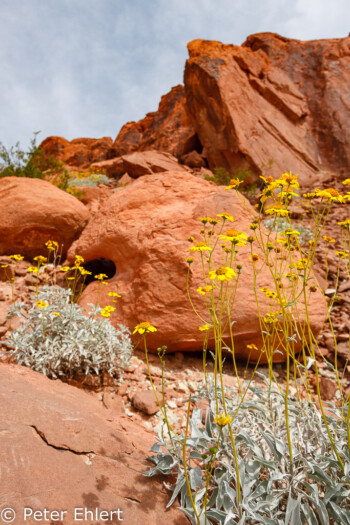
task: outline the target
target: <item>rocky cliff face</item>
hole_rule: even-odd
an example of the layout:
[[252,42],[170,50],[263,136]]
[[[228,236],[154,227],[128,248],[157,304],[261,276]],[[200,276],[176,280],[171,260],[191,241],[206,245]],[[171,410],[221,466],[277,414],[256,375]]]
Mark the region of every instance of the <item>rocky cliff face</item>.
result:
[[348,145],[350,140],[350,38],[304,42],[287,39],[271,33],[264,33],[249,37],[242,46],[225,45],[218,42],[196,40],[188,44],[190,58],[186,62],[185,77],[186,102],[201,143],[205,146],[210,167],[246,167],[261,174],[269,160],[273,159],[272,174],[277,175],[288,170],[300,173],[301,181],[315,179],[321,168],[348,172],[350,157]]
[[263,173],[270,162],[270,174],[278,175],[287,170],[300,173],[300,181],[317,181],[320,171],[329,170],[346,174],[350,165],[350,38],[319,40],[305,42],[285,38],[269,32],[250,36],[242,46],[228,45],[213,41],[196,40],[188,43],[189,57],[186,63],[183,88],[180,84],[163,97],[156,112],[148,113],[144,119],[124,125],[114,142],[109,139],[79,139],[69,142],[56,136],[45,140],[42,145],[47,152],[58,156],[69,165],[85,168],[89,163],[118,157],[136,151],[157,150],[170,153],[186,164],[189,153],[204,154],[210,168],[223,167],[231,171],[237,168],[250,169],[256,176]]

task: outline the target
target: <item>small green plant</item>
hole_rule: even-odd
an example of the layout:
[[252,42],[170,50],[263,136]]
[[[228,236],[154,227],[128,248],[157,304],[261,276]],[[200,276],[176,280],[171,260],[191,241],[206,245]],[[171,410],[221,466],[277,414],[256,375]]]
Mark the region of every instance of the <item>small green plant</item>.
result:
[[61,189],[66,190],[69,177],[68,173],[63,164],[52,156],[47,157],[43,149],[37,146],[36,142],[37,136],[39,132],[35,132],[33,137],[30,142],[30,147],[26,152],[21,149],[19,142],[8,149],[0,142],[0,178],[13,176],[20,177],[47,179],[57,186]]
[[[127,365],[131,357],[132,347],[128,329],[120,325],[118,330],[112,326],[108,318],[113,307],[102,308],[93,306],[91,312],[87,315],[83,314],[83,309],[71,301],[71,290],[66,290],[58,286],[45,286],[40,288],[38,294],[32,297],[32,302],[29,306],[22,302],[16,303],[10,308],[8,317],[19,316],[21,320],[21,326],[11,332],[5,344],[9,347],[8,352],[16,358],[17,363],[24,365],[51,378],[68,379],[80,374],[90,375],[94,374],[98,375],[105,372],[121,381],[123,372],[122,367]],[[95,318],[100,313],[104,318]]]
[[229,172],[224,168],[215,168],[214,171],[214,175],[206,174],[204,176],[205,180],[213,182],[217,185],[229,185],[231,178],[232,178]]
[[229,186],[232,179],[236,179],[243,183],[241,191],[248,200],[255,203],[257,198],[257,194],[258,184],[254,179],[255,179],[253,172],[249,169],[237,168],[232,169],[230,172],[224,168],[214,168],[214,175],[206,174],[204,176],[205,180],[213,182],[219,186]]

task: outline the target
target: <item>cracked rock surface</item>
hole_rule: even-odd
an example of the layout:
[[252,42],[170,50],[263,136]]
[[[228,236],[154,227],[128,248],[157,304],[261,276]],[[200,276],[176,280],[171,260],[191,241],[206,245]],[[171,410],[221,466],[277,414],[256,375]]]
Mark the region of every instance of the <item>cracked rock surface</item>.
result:
[[[169,497],[160,479],[143,477],[142,473],[150,467],[146,457],[154,441],[153,434],[128,418],[123,412],[120,404],[106,409],[93,395],[63,383],[50,380],[42,375],[20,366],[1,363],[0,368],[0,403],[1,409],[0,446],[0,507],[11,506],[16,510],[19,521],[23,518],[23,508],[67,510],[63,525],[74,525],[74,507],[105,510],[121,509],[123,522],[131,525],[143,523],[156,524],[166,522],[170,525],[180,525],[188,521],[175,507],[165,511]],[[118,522],[116,513],[108,523]]]

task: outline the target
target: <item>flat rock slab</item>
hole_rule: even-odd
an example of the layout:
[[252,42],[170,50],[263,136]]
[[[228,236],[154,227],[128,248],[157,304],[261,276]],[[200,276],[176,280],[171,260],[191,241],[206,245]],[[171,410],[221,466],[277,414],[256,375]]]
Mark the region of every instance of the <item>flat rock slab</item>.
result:
[[[16,511],[17,517],[15,523],[24,523],[24,509],[66,511],[63,520],[46,522],[72,525],[77,523],[77,517],[84,517],[87,510],[95,512],[93,520],[91,514],[87,514],[88,519],[80,523],[104,523],[104,517],[110,517],[108,523],[119,523],[121,517],[126,525],[138,525],[142,523],[178,525],[189,523],[177,508],[165,509],[170,496],[159,479],[142,477],[142,473],[152,465],[145,460],[154,441],[153,435],[121,413],[117,414],[107,409],[92,395],[61,382],[49,380],[42,375],[20,366],[0,364],[0,400],[1,414],[0,437],[0,463],[1,467],[0,508],[11,507]],[[25,523],[36,523],[32,518]],[[101,515],[102,510],[110,513]]]

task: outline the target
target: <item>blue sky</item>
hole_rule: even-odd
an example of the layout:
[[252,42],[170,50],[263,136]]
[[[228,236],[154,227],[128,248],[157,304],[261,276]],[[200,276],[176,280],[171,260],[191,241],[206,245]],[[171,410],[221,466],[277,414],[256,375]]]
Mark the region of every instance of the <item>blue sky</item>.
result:
[[275,32],[287,37],[303,40],[344,37],[350,32],[350,0],[158,0],[0,0],[0,60],[2,71],[0,87],[0,139],[7,147],[19,140],[25,150],[34,131],[40,131],[39,141],[50,135],[60,135],[66,138],[110,136],[114,139],[125,122],[142,118],[147,112],[156,110],[161,96],[169,91],[172,86],[182,83],[184,64],[187,57],[186,42],[196,38],[218,40],[226,43],[241,44],[249,34],[265,31]]

